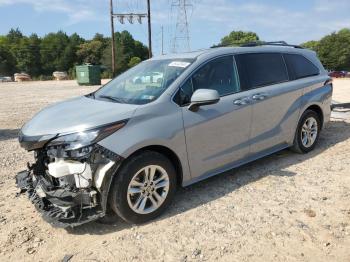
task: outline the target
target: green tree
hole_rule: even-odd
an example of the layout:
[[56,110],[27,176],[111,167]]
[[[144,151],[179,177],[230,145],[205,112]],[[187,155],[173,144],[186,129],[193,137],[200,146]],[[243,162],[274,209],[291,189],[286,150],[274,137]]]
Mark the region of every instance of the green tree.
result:
[[[51,76],[54,71],[68,71],[73,77],[74,66],[84,62],[96,64],[102,64],[104,68],[107,68],[106,75],[111,72],[111,39],[102,35],[97,33],[90,42],[85,40],[75,33],[69,36],[65,32],[50,33],[41,38],[34,34],[27,36],[23,35],[19,29],[11,29],[7,35],[0,36],[0,74],[11,74],[21,71],[28,73],[34,77],[41,76],[44,78]],[[117,73],[121,73],[141,60],[147,59],[149,49],[140,42],[135,40],[128,31],[124,31],[115,33],[116,43],[116,57]]]
[[23,37],[23,35],[19,29],[19,28],[14,29],[12,28],[7,35],[7,38],[10,44],[18,44]]
[[321,39],[319,45],[318,50],[318,54],[325,67],[332,70],[350,70],[350,29],[343,29],[337,33],[333,33]]
[[124,71],[128,68],[128,63],[133,55],[134,50],[135,42],[131,34],[127,31],[122,31],[121,33],[117,32],[115,37],[116,41],[116,69],[117,73],[120,73]]
[[232,31],[231,33],[221,39],[219,46],[238,46],[251,42],[255,42],[260,41],[259,37],[256,33],[252,32],[238,31]]
[[12,48],[12,51],[15,56],[17,61],[16,66],[19,71],[22,72],[31,73],[29,72],[30,68],[32,59],[35,59],[33,58],[31,50],[29,46],[29,42],[28,38],[22,38],[18,44]]
[[18,28],[16,29],[11,29],[7,35],[0,40],[1,44],[11,53],[12,57],[11,61],[15,61],[15,65],[11,64],[12,68],[11,72],[15,72],[22,71],[30,74],[31,75],[38,75],[41,69],[40,62],[40,39],[37,35],[33,34],[29,37],[23,35]]
[[319,41],[312,41],[304,43],[302,46],[316,51],[321,61],[327,70],[350,70],[350,29],[343,29],[339,31],[331,33],[331,34],[324,37]]
[[319,41],[309,41],[307,42],[302,44],[301,46],[305,48],[313,50],[317,52],[319,45]]
[[76,55],[80,58],[78,59],[84,62],[84,63],[99,64],[102,58],[103,52],[105,47],[103,42],[99,40],[94,40],[87,42],[80,45],[78,50]]
[[110,38],[102,36],[104,35],[102,34],[96,33],[93,38],[92,40],[99,41],[103,44],[103,48],[106,48],[110,40]]
[[41,42],[40,52],[41,54],[41,61],[44,75],[51,75],[54,71],[59,70],[66,70],[69,68],[64,68],[65,66],[63,54],[69,42],[69,38],[64,32],[60,31],[56,33],[50,33],[45,36],[44,37]]
[[149,54],[148,49],[142,42],[135,40],[134,45],[134,47],[133,52],[135,56],[141,58],[141,60],[149,59],[148,58]]
[[82,60],[79,56],[78,58],[77,52],[81,44],[85,43],[85,40],[76,33],[75,33],[70,36],[69,37],[69,42],[64,52],[64,68],[67,68],[64,70],[67,70],[74,67],[75,65],[83,63],[82,62]]
[[40,49],[41,39],[35,34],[33,34],[29,36],[28,41],[29,44],[28,45],[30,51],[30,55],[32,58],[31,62],[29,64],[29,74],[33,75],[34,76],[39,76],[41,73],[42,69],[41,64],[41,60]]
[[11,51],[10,46],[9,40],[7,36],[0,36],[0,76],[4,75],[8,76],[13,74],[16,70],[16,61]]
[[62,71],[67,71],[81,61],[78,61],[77,51],[80,44],[81,44],[85,41],[78,34],[74,34],[68,37],[66,33],[60,31],[56,33],[51,33],[47,35],[42,39],[40,49],[41,58],[43,73],[47,75],[51,75],[55,70]]
[[16,69],[21,72],[25,72],[33,76],[38,76],[41,72],[40,49],[40,38],[35,34],[33,34],[29,37],[22,37],[18,44],[12,45],[11,49],[12,53],[16,59]]
[[16,63],[15,59],[12,54],[5,45],[1,44],[0,45],[0,75],[3,76],[11,76],[15,73]]
[[139,57],[132,57],[129,62],[128,65],[129,69],[130,68],[138,64],[142,61]]
[[[115,32],[115,39],[116,59],[115,57],[116,65],[116,73],[119,74],[123,72],[129,68],[128,64],[132,57],[138,57],[142,60],[148,59],[148,48],[138,41],[136,41],[128,31],[123,31],[121,32]],[[101,62],[111,71],[111,41],[109,41],[108,46],[104,50]]]

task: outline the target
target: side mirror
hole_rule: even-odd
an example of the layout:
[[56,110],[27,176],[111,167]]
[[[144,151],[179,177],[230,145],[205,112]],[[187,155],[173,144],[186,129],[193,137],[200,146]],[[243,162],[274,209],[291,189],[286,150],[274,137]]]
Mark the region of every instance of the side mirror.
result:
[[220,100],[220,98],[219,94],[216,90],[210,89],[197,89],[193,94],[191,98],[191,102],[188,108],[191,111],[196,111],[198,110],[200,106],[215,104]]

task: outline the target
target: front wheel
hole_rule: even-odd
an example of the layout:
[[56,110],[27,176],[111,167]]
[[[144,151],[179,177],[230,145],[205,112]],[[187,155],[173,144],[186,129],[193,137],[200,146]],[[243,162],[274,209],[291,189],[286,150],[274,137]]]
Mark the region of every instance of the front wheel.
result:
[[306,110],[303,114],[300,119],[296,132],[293,146],[292,150],[299,153],[307,153],[313,150],[319,138],[320,131],[321,127],[321,122],[319,116],[315,111],[311,110]]
[[128,160],[118,173],[111,190],[110,204],[112,209],[123,219],[128,222],[134,224],[146,222],[160,215],[166,208],[170,204],[176,189],[176,172],[171,162],[163,155],[159,153],[151,151],[144,151]]

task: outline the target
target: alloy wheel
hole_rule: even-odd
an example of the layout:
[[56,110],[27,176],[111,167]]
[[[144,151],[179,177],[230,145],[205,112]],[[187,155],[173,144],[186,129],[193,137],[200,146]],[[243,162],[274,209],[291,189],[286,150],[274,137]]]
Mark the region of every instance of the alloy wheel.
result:
[[169,191],[169,176],[165,170],[161,166],[155,165],[149,165],[139,170],[139,171],[134,175],[129,184],[127,194],[127,199],[129,207],[135,212],[139,214],[148,214],[158,209],[162,204],[165,200]]
[[317,121],[314,117],[310,117],[306,119],[302,127],[301,134],[301,140],[304,147],[308,148],[312,146],[315,142],[318,134],[318,126]]

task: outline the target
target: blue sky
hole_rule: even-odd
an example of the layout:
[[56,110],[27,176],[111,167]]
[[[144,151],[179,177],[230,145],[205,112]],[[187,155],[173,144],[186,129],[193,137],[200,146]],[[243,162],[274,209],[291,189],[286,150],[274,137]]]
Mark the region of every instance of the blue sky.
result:
[[[258,33],[261,39],[269,41],[276,40],[285,40],[290,43],[297,44],[310,40],[319,39],[324,35],[345,27],[350,28],[350,0],[264,0],[192,0],[193,8],[189,8],[189,16],[191,43],[191,50],[206,48],[220,41],[223,36],[234,30],[249,30]],[[109,19],[108,15],[109,9],[109,0],[0,0],[0,34],[6,34],[10,28],[19,27],[25,34],[36,33],[42,36],[49,32],[55,32],[61,29],[69,34],[76,32],[88,40],[97,32],[110,36]],[[171,0],[151,0],[153,16],[153,39],[154,53],[159,55],[161,39],[160,28],[164,25],[164,47],[166,52],[170,51],[176,20],[175,12],[171,12]],[[144,12],[146,7],[146,0],[114,0],[117,5],[114,12]],[[147,43],[146,21],[141,25],[135,24],[131,25],[115,23],[116,30],[129,30],[137,40]]]

